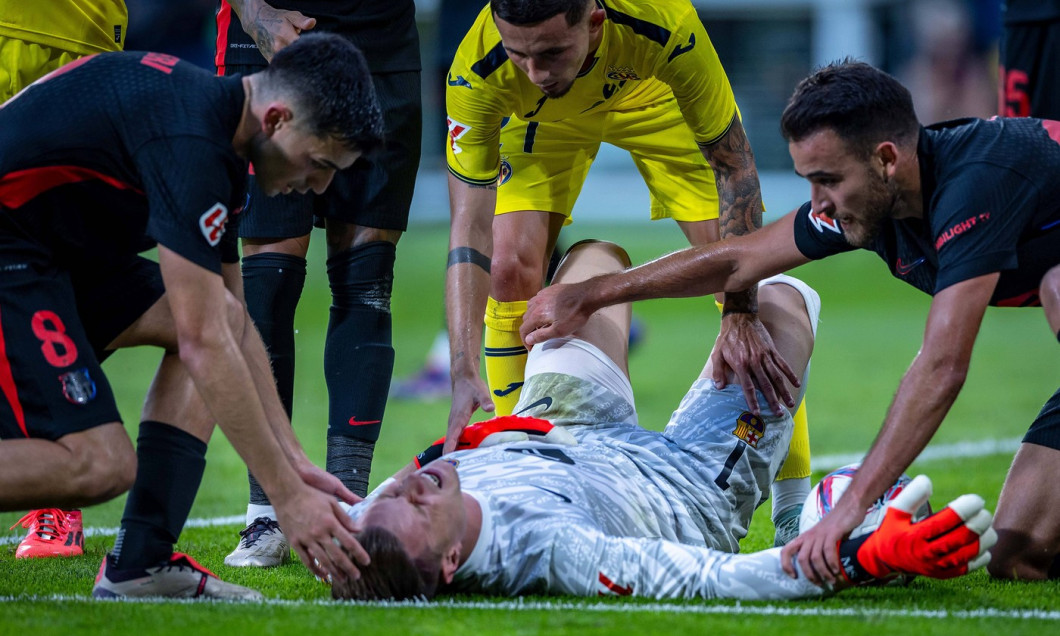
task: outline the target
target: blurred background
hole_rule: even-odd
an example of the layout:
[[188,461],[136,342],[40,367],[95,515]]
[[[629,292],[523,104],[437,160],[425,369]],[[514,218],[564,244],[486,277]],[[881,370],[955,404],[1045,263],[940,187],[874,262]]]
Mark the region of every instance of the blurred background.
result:
[[[1000,30],[1000,0],[693,0],[731,81],[757,161],[768,219],[800,205],[809,191],[794,173],[786,145],[778,131],[779,116],[795,84],[816,66],[848,56],[869,62],[897,76],[912,91],[919,118],[926,123],[967,116],[988,117],[996,113],[997,42]],[[485,0],[425,0],[416,2],[423,68],[424,112],[423,161],[411,216],[411,223],[436,223],[448,220],[443,149],[445,126],[443,80],[457,45]],[[126,50],[150,50],[171,53],[211,69],[213,64],[216,0],[127,0],[130,15]],[[627,154],[605,144],[591,172],[573,217],[578,221],[615,220],[643,221],[647,219],[648,193]]]

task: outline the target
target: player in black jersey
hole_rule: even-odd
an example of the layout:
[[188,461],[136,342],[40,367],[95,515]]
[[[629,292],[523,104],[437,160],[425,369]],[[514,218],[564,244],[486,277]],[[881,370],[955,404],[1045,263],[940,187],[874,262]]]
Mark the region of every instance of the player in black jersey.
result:
[[[216,78],[171,56],[152,53],[104,54],[81,59],[40,80],[0,108],[0,396],[0,509],[84,505],[108,500],[131,488],[115,549],[106,558],[94,591],[95,596],[159,595],[253,598],[256,592],[221,582],[173,548],[190,508],[204,469],[206,442],[216,421],[276,501],[280,521],[303,560],[320,576],[355,577],[357,568],[339,547],[346,546],[359,561],[364,558],[335,499],[357,500],[339,481],[311,464],[294,437],[274,388],[265,350],[242,306],[233,231],[242,204],[248,159],[265,193],[325,190],[335,173],[381,141],[381,119],[363,57],[352,44],[333,36],[316,36],[278,56],[270,70],[250,77]],[[144,344],[163,347],[165,356],[147,396],[135,455],[99,362],[116,348]],[[138,255],[157,245],[157,264]]]
[[1060,69],[1060,0],[1005,0],[1002,4],[1003,27],[1000,44],[999,93],[998,115],[1012,117],[1036,117],[1060,120],[1060,87],[1055,80]]
[[[923,128],[917,122],[909,92],[893,78],[865,64],[846,62],[824,67],[799,84],[780,122],[798,173],[811,182],[811,202],[757,232],[710,247],[684,250],[624,273],[544,290],[531,303],[522,332],[528,346],[573,330],[596,308],[623,301],[666,296],[689,296],[745,287],[753,281],[820,258],[859,247],[879,253],[894,276],[933,296],[922,348],[902,381],[876,441],[842,500],[823,522],[785,547],[785,567],[792,576],[791,556],[814,581],[835,581],[841,574],[836,542],[860,522],[867,505],[912,462],[937,430],[964,383],[974,342],[987,306],[1042,306],[1053,333],[1060,332],[1060,169],[1060,122],[1035,119],[957,120]],[[1058,390],[1040,411],[1023,440],[1001,494],[995,521],[999,539],[989,571],[999,577],[1038,578],[1060,575],[1060,494],[1044,485],[1060,470],[1060,394]]]
[[[267,347],[281,398],[290,417],[293,408],[295,356],[294,317],[306,274],[306,258],[313,224],[326,228],[328,278],[333,295],[324,353],[324,374],[328,389],[327,469],[358,495],[366,493],[374,447],[380,433],[394,363],[390,307],[396,244],[406,227],[420,155],[421,118],[419,49],[412,0],[222,0],[217,14],[218,34],[216,62],[219,74],[254,72],[303,32],[328,31],[355,43],[365,54],[383,114],[386,140],[380,151],[360,159],[354,166],[337,174],[333,185],[324,196],[291,194],[270,199],[263,196],[255,176],[250,177],[247,206],[238,231],[243,243],[242,269],[248,310]],[[266,494],[251,475],[245,529],[237,546],[224,562],[233,566],[268,566],[282,563],[288,553],[286,538],[277,530],[275,513]]]

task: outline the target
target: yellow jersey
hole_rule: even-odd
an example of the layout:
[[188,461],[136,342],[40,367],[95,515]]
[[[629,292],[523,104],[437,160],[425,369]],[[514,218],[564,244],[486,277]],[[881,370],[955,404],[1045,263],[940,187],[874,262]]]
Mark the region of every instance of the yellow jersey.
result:
[[127,8],[123,0],[0,0],[0,38],[12,38],[82,55],[121,50],[125,38],[128,20]]
[[697,143],[712,143],[725,134],[737,113],[735,98],[726,75],[696,10],[688,0],[597,0],[606,13],[602,39],[588,67],[580,73],[566,96],[551,100],[509,60],[489,7],[485,7],[460,45],[447,78],[446,103],[448,126],[447,161],[450,172],[467,183],[485,185],[496,181],[500,164],[499,139],[502,122],[509,117],[544,122],[564,120],[570,123],[605,112],[633,110],[674,96]]

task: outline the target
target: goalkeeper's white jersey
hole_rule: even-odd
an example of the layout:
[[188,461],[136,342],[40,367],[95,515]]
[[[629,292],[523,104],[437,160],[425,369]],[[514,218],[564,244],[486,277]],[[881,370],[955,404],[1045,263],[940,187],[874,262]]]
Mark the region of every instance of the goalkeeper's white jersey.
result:
[[544,373],[529,378],[519,404],[546,408],[525,412],[567,427],[580,443],[574,447],[525,442],[454,453],[463,491],[477,498],[483,509],[483,526],[479,541],[454,578],[455,588],[496,594],[555,593],[578,595],[629,594],[659,598],[683,597],[784,598],[821,594],[818,588],[788,578],[780,569],[777,549],[752,555],[734,555],[756,505],[761,502],[784,457],[791,432],[791,417],[749,421],[741,389],[734,385],[719,392],[708,379],[696,382],[662,434],[639,428],[630,402],[600,386],[564,374]]

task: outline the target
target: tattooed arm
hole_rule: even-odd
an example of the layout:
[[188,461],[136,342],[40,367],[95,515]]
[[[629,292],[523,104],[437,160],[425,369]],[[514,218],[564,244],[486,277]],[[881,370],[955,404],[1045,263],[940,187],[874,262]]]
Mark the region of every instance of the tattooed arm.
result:
[[[731,378],[742,386],[748,403],[756,413],[760,411],[755,389],[761,390],[774,413],[782,413],[782,400],[789,408],[796,406],[784,380],[785,376],[798,387],[799,380],[777,352],[767,331],[757,317],[757,288],[753,286],[744,291],[730,291],[725,294],[722,323],[716,347],[712,351],[711,358],[714,364],[714,381],[720,386],[725,386]],[[757,172],[752,151],[739,117],[735,114],[727,131],[716,142],[698,145],[713,170],[718,190],[720,234],[722,238],[747,235],[761,227],[763,206]]]
[[262,0],[227,0],[239,19],[244,30],[255,42],[264,58],[268,61],[281,49],[293,42],[303,31],[311,29],[316,25],[316,19],[308,17],[297,11],[289,11],[276,9]]
[[446,274],[446,314],[450,340],[452,399],[444,452],[454,450],[461,431],[468,423],[475,410],[493,411],[494,407],[488,388],[480,375],[480,353],[482,349],[482,330],[490,279],[490,261],[493,250],[492,224],[496,202],[496,184],[472,185],[450,174],[448,178],[451,214],[449,251]]
[[[715,142],[708,144],[700,143],[699,147],[713,170],[719,198],[719,221],[721,239],[747,234],[761,227],[763,207],[758,175],[750,145],[739,117],[735,115],[727,132]],[[744,292],[730,292],[726,294],[724,313],[757,313],[757,297],[756,288],[752,286]]]

